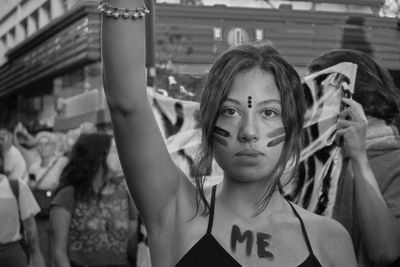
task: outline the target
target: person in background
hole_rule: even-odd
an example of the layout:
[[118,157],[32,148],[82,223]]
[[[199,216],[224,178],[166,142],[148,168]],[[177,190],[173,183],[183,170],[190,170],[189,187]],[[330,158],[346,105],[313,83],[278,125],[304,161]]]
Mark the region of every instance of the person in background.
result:
[[30,177],[30,181],[29,183],[32,188],[37,188],[45,190],[52,190],[56,188],[59,182],[59,177],[62,171],[68,160],[67,158],[56,153],[56,137],[53,133],[45,131],[41,131],[36,136],[36,149],[40,156],[40,160],[32,164],[29,170]]
[[6,174],[9,179],[19,179],[26,183],[27,183],[29,178],[27,166],[25,160],[23,156],[16,146],[13,145],[13,128],[5,126],[0,126],[0,143],[3,147],[4,153],[4,169]]
[[17,184],[19,193],[14,193],[12,187],[11,182],[5,174],[4,167],[4,156],[3,149],[0,147],[0,235],[0,266],[9,267],[24,267],[28,266],[28,261],[27,256],[21,245],[20,221],[22,222],[26,237],[28,237],[30,246],[29,267],[44,267],[45,263],[39,247],[39,241],[34,217],[40,210],[29,188],[25,183],[18,179],[14,180]]
[[36,135],[36,149],[40,156],[40,160],[33,163],[30,168],[29,173],[30,177],[29,184],[41,209],[41,213],[37,214],[36,219],[38,230],[41,250],[45,258],[46,264],[47,267],[51,267],[52,265],[50,242],[50,225],[49,221],[50,205],[53,193],[58,185],[61,172],[68,161],[67,158],[56,154],[56,138],[54,134],[43,130]]
[[[52,240],[53,256],[56,267],[105,266],[113,267],[132,266],[128,260],[128,253],[134,256],[129,257],[135,259],[134,242],[129,242],[129,237],[136,238],[137,222],[137,214],[124,181],[114,143],[110,135],[98,133],[81,134],[72,148],[68,162],[61,174],[59,187],[53,200],[50,215],[50,222],[52,230]],[[128,243],[132,245],[132,249],[128,249]]]
[[13,132],[13,143],[16,148],[20,151],[24,158],[27,166],[28,171],[29,170],[31,165],[36,162],[40,160],[40,156],[37,150],[35,149],[36,145],[36,138],[28,132],[28,131],[23,125],[21,122],[18,122]]
[[[110,0],[101,2],[99,9],[102,14],[102,43],[103,81],[112,120],[117,146],[127,183],[146,227],[148,234],[151,258],[153,267],[190,266],[222,267],[227,266],[355,266],[356,262],[350,238],[344,227],[334,220],[311,213],[285,200],[278,190],[278,183],[289,160],[297,162],[299,158],[305,103],[302,85],[294,68],[274,49],[267,45],[246,44],[229,49],[216,60],[209,71],[200,103],[200,123],[202,131],[202,146],[193,170],[197,188],[190,180],[174,163],[168,151],[147,97],[145,73],[145,23],[143,17],[150,12],[140,0]],[[203,188],[206,171],[210,169],[214,157],[225,173],[221,184],[208,188]]]
[[341,49],[327,52],[313,59],[307,68],[311,73],[324,69],[342,62],[351,62],[358,65],[356,80],[353,99],[342,99],[347,106],[339,118],[337,134],[343,141],[345,161],[341,176],[339,180],[337,196],[332,217],[342,223],[349,232],[354,244],[359,266],[387,266],[400,258],[400,138],[399,133],[400,123],[400,91],[395,85],[389,73],[370,56],[362,52],[351,50]]
[[68,152],[68,150],[66,138],[67,138],[65,133],[59,132],[53,132],[56,138],[56,155],[61,156],[67,156]]

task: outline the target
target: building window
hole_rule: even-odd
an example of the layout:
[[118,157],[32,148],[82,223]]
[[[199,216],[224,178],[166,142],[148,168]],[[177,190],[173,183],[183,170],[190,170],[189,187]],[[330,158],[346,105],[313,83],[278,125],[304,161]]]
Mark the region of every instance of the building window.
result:
[[239,28],[234,28],[230,30],[227,35],[227,40],[230,46],[233,47],[237,46],[244,43],[248,43],[249,41],[249,35],[246,31],[245,29]]
[[33,15],[31,15],[34,27],[34,29],[35,31],[39,29],[39,13],[37,9],[36,11],[31,14]]
[[243,43],[243,37],[242,30],[238,28],[236,29],[235,30],[235,38],[234,40],[235,46],[239,45]]
[[256,29],[255,32],[256,41],[263,41],[264,39],[264,30],[262,29]]
[[9,32],[7,40],[7,46],[10,48],[14,46],[16,38],[16,31],[15,27],[13,28],[9,31]]
[[7,49],[7,45],[6,40],[7,40],[6,35],[3,35],[0,39],[0,58],[2,57]]
[[45,18],[44,19],[45,21],[49,21],[51,17],[51,10],[50,1],[45,2],[42,6],[42,11],[43,11],[42,13]]
[[14,39],[15,39],[16,30],[15,27],[13,28],[9,31],[10,36]]
[[64,8],[65,11],[69,10],[74,6],[77,4],[79,4],[80,1],[78,0],[63,0],[63,4],[62,4]]
[[0,39],[0,41],[2,45],[6,45],[6,35],[3,35]]
[[213,30],[213,40],[216,41],[222,41],[222,28],[220,27],[214,27]]
[[23,19],[25,20],[21,21],[20,26],[21,24],[22,35],[24,39],[28,34],[28,23],[27,19]]

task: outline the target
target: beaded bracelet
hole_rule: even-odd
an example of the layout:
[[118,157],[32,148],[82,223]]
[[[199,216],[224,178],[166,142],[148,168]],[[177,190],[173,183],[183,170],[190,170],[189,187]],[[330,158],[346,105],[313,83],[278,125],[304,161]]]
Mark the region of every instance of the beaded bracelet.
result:
[[134,9],[122,8],[115,6],[112,5],[104,1],[100,1],[100,4],[97,9],[100,13],[104,14],[108,17],[113,17],[116,19],[120,17],[124,18],[125,19],[130,19],[134,20],[144,18],[148,13],[149,15],[150,11],[144,3],[142,7]]

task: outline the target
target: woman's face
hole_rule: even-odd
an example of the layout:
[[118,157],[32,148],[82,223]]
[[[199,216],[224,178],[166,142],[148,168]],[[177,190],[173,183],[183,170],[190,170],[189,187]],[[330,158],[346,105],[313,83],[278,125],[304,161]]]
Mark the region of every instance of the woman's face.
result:
[[275,80],[274,76],[257,68],[247,72],[238,74],[235,79],[230,93],[225,101],[222,105],[221,110],[214,129],[214,155],[217,162],[224,171],[225,178],[234,180],[240,182],[250,182],[261,181],[268,178],[278,161],[283,147],[284,133],[280,96]]
[[12,145],[12,135],[9,131],[4,129],[0,129],[0,144],[2,145],[2,149],[6,151],[10,150],[9,149]]
[[41,137],[38,141],[37,146],[37,150],[42,158],[44,157],[48,157],[54,155],[56,146],[54,141],[47,137]]

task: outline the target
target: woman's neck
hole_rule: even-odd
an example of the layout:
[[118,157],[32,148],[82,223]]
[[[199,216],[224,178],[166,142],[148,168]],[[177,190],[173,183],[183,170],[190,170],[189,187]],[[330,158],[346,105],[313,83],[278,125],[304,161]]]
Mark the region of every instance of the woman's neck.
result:
[[[257,183],[240,183],[224,180],[221,185],[221,190],[218,198],[220,202],[225,208],[230,210],[238,216],[246,218],[254,217],[259,211],[260,202],[264,196],[265,190],[261,190],[261,188],[266,188],[268,185]],[[282,209],[283,205],[282,204],[284,200],[278,189],[275,189],[271,196],[266,208],[262,212],[263,216],[267,216],[272,213]]]
[[48,166],[50,163],[53,157],[53,155],[48,155],[50,156],[45,156],[41,158],[41,166],[44,167],[48,167]]

